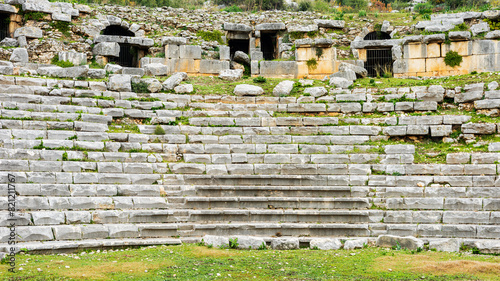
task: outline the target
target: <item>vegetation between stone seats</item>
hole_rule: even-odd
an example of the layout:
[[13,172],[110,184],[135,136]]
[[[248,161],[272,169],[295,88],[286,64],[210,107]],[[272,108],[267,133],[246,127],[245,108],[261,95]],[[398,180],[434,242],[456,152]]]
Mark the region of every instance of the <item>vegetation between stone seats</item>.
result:
[[241,250],[209,248],[202,246],[184,245],[182,246],[164,246],[140,248],[97,253],[91,250],[78,254],[46,255],[17,255],[17,263],[24,269],[14,274],[7,272],[8,264],[0,264],[0,279],[7,280],[96,280],[212,280],[221,278],[227,280],[441,280],[500,280],[500,256],[476,255],[468,253],[447,253],[428,251],[393,250],[377,248],[368,248],[350,251],[343,250],[325,251],[304,249],[287,251],[263,250]]

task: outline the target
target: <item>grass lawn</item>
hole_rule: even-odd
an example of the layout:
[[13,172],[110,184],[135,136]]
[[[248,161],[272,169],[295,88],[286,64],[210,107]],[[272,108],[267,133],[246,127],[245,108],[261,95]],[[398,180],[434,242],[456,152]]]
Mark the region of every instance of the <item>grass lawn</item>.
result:
[[7,273],[8,265],[0,264],[0,280],[181,280],[359,280],[500,280],[500,256],[482,255],[473,255],[469,253],[441,253],[430,251],[417,253],[404,250],[399,251],[377,248],[369,248],[351,251],[340,250],[334,251],[324,251],[304,249],[290,251],[256,250],[251,251],[208,248],[203,246],[185,245],[181,246],[169,246],[149,247],[108,252],[61,255],[17,255],[17,268],[22,267],[17,273]]

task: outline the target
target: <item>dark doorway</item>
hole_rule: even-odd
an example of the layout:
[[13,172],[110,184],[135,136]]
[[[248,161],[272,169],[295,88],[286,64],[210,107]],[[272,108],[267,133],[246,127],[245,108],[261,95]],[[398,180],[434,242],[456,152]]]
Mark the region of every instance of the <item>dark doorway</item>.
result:
[[388,33],[380,31],[375,31],[368,33],[364,38],[364,40],[384,40],[391,39],[391,37]]
[[[136,67],[138,59],[137,58],[137,48],[129,44],[123,43],[119,43],[120,47],[120,52],[119,57],[109,57],[107,62],[112,62],[124,67]],[[133,37],[136,35],[129,30],[121,26],[117,25],[112,25],[107,27],[103,32],[104,35],[119,36]]]
[[119,44],[120,46],[120,53],[119,57],[109,57],[108,62],[112,62],[124,67],[136,67],[137,63],[137,48],[128,44]]
[[121,26],[117,25],[111,25],[107,27],[106,27],[103,32],[103,35],[113,35],[120,36],[135,37],[135,34],[129,30]]
[[278,37],[276,32],[262,32],[261,35],[261,51],[263,52],[263,56],[264,60],[273,60],[278,58],[277,45],[278,41]]
[[367,60],[365,64],[366,69],[369,77],[391,77],[393,68],[392,52],[391,48],[386,48],[384,49],[375,49],[367,50]]
[[230,55],[231,59],[233,58],[236,51],[241,51],[247,54],[249,54],[249,40],[247,39],[232,39],[228,42],[230,49]]
[[0,41],[7,37],[10,37],[9,30],[10,18],[10,14],[0,13]]

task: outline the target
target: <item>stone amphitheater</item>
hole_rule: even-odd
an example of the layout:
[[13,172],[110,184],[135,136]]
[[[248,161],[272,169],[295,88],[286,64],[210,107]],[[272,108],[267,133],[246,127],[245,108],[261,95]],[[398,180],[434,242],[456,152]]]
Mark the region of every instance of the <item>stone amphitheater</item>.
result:
[[[497,82],[469,84],[462,87],[446,88],[440,85],[390,88],[368,88],[339,84],[339,79],[282,81],[270,92],[256,85],[236,84],[231,91],[199,95],[188,74],[179,72],[161,79],[149,78],[150,94],[131,91],[144,74],[144,69],[107,65],[105,69],[89,69],[87,65],[65,68],[24,61],[2,61],[0,85],[0,252],[9,252],[13,220],[19,249],[35,252],[68,252],[91,248],[122,247],[203,242],[214,245],[227,244],[230,237],[238,237],[242,247],[258,248],[263,242],[278,249],[299,247],[340,248],[339,239],[345,240],[344,248],[350,249],[374,242],[384,246],[400,243],[410,248],[425,247],[456,252],[462,247],[476,248],[483,253],[500,253],[500,142],[496,142],[500,127],[496,118],[500,104],[500,90]],[[427,154],[420,150],[425,140],[436,144],[436,152]],[[453,152],[440,150],[443,143],[458,148]],[[425,162],[435,157],[442,160]],[[241,79],[242,71],[233,79]]]

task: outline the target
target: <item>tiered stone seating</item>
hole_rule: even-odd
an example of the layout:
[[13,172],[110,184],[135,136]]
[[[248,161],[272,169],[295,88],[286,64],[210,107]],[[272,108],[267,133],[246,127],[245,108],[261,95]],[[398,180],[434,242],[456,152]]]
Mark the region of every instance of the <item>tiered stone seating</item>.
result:
[[[471,239],[496,239],[500,233],[500,192],[498,188],[499,146],[492,142],[489,153],[449,153],[444,164],[414,164],[415,145],[391,145],[384,142],[393,137],[417,136],[446,137],[458,130],[467,135],[496,134],[498,124],[472,123],[469,115],[439,115],[435,112],[440,101],[421,101],[416,99],[426,97],[425,89],[391,89],[384,91],[360,90],[317,98],[308,96],[292,97],[251,97],[124,93],[108,91],[105,82],[74,81],[2,76],[0,80],[1,123],[0,136],[0,183],[6,185],[9,173],[15,175],[16,180],[19,239],[32,249],[70,249],[86,247],[170,243],[210,234],[222,235],[375,237],[382,234],[409,235],[427,238],[457,237]],[[7,190],[0,190],[0,242],[4,243],[9,236]],[[376,110],[382,113],[397,111],[389,115],[369,115]],[[156,134],[159,125],[166,133]],[[402,99],[404,94],[406,101],[378,102]],[[405,111],[418,111],[409,117]]]

